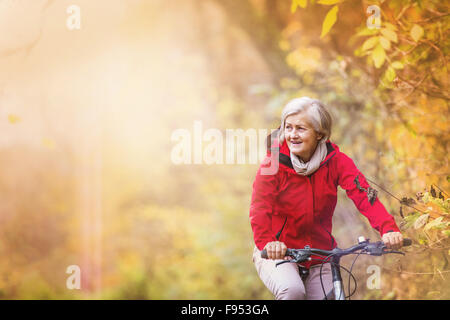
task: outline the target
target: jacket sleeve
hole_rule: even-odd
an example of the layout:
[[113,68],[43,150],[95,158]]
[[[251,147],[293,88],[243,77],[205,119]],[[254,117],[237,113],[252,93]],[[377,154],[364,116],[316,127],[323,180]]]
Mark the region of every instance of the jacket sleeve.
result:
[[256,245],[259,250],[262,250],[268,242],[275,241],[277,240],[272,230],[272,213],[278,189],[277,174],[265,175],[261,174],[261,168],[270,165],[270,157],[267,157],[263,162],[258,171],[253,184],[253,189],[250,208],[250,222],[253,232],[254,240]]
[[[338,185],[343,188],[348,196],[354,203],[358,210],[366,217],[373,228],[379,232],[381,236],[390,231],[396,232],[400,232],[400,231],[393,217],[387,211],[376,195],[368,193],[370,185],[369,185],[364,176],[356,167],[353,160],[342,152],[339,152],[337,159]],[[369,202],[369,194],[374,199]]]

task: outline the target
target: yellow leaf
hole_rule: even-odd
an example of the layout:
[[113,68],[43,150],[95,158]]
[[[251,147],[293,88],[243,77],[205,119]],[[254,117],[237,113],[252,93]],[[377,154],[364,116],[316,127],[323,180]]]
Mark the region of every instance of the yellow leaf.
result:
[[379,38],[375,36],[375,37],[368,38],[363,44],[362,46],[362,50],[365,51],[371,49],[378,43],[379,39]]
[[307,0],[297,0],[298,5],[302,8],[306,8],[307,4]]
[[342,2],[345,0],[320,0],[316,3],[320,4],[327,5],[334,5]]
[[387,38],[383,37],[380,37],[380,43],[382,47],[386,50],[389,50],[391,46],[390,42]]
[[384,28],[382,29],[381,30],[381,34],[387,39],[392,42],[395,42],[395,44],[398,40],[397,35],[395,31],[388,29]]
[[306,8],[307,4],[307,0],[292,0],[291,9],[291,13],[295,13],[296,10],[299,5],[301,8]]
[[390,67],[388,67],[385,73],[385,78],[388,82],[392,82],[395,78],[396,74],[394,68]]
[[399,61],[394,61],[391,66],[395,69],[403,69],[404,67],[403,63],[402,63]]
[[9,123],[13,124],[19,122],[20,120],[21,119],[17,116],[13,114],[9,114],[8,117],[8,119]]
[[410,34],[414,41],[416,41],[416,42],[423,36],[424,32],[423,28],[416,24],[411,28]]
[[388,22],[384,22],[385,29],[386,28],[390,30],[395,31],[397,30],[397,27],[394,25]]
[[385,50],[383,48],[379,43],[372,52],[372,59],[376,68],[380,68],[383,64],[385,60],[386,56]]
[[355,36],[359,37],[360,36],[372,36],[378,33],[377,29],[374,29],[364,28],[358,32]]
[[337,20],[337,14],[339,9],[337,5],[328,11],[328,12],[323,22],[321,35],[320,38],[323,38],[331,29]]

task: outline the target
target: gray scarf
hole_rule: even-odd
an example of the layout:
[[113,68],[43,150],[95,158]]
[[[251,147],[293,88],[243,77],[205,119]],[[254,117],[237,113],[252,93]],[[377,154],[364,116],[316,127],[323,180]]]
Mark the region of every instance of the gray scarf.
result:
[[327,150],[325,141],[321,141],[317,146],[315,151],[311,158],[308,162],[304,162],[297,156],[290,151],[291,161],[293,166],[297,174],[307,176],[315,172],[319,168],[320,164],[325,158],[327,154]]

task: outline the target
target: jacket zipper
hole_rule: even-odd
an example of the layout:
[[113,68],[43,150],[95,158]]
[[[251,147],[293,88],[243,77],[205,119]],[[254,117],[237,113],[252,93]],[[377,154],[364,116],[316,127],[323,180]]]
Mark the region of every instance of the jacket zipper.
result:
[[[322,220],[319,216],[319,218],[320,226],[325,230],[330,237],[331,239],[331,247],[333,248],[335,241],[334,237],[331,234],[328,230],[327,231],[323,225]],[[311,176],[312,175],[308,176],[311,187],[312,193],[313,207],[312,205],[313,222],[314,224],[314,191],[311,180]]]
[[[311,188],[312,200],[312,224],[314,224],[314,191],[311,178],[311,175],[308,176],[309,180],[309,184]],[[312,225],[310,229],[310,230],[313,229]],[[312,244],[313,243],[309,244],[312,245]],[[311,242],[311,239],[310,240]]]
[[277,241],[278,241],[285,226],[287,221],[287,217],[286,217],[282,227],[281,228],[277,233],[276,236]]

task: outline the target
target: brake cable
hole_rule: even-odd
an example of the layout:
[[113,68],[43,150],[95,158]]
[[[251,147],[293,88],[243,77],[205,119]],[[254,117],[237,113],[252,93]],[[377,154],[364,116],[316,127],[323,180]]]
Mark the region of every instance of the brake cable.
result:
[[[350,268],[350,273],[351,275],[351,272],[355,263],[358,258],[362,253],[361,251],[359,252],[358,252],[355,258],[352,263],[351,267]],[[358,285],[355,285],[355,289],[353,293],[351,295],[350,292],[350,286],[351,284],[350,279],[350,275],[349,276],[348,285],[349,297],[348,295],[349,300],[351,300],[350,298],[356,291],[356,286]]]
[[[339,264],[337,264],[332,261],[326,261],[330,258],[335,254],[330,254],[324,259],[322,259],[322,262],[320,268],[320,279],[321,283],[322,291],[324,295],[324,300],[328,300],[323,283],[323,265],[328,262],[328,263],[336,265],[341,269],[345,270],[349,275],[349,283],[350,281],[350,277],[354,279],[353,280],[355,285],[354,291],[350,293],[350,291],[349,290],[349,295],[344,298],[350,298],[356,292],[357,288],[357,282],[355,277],[352,273],[350,269],[350,271],[346,268]],[[319,259],[313,259],[316,260],[321,260]],[[345,296],[345,292],[344,295]]]

